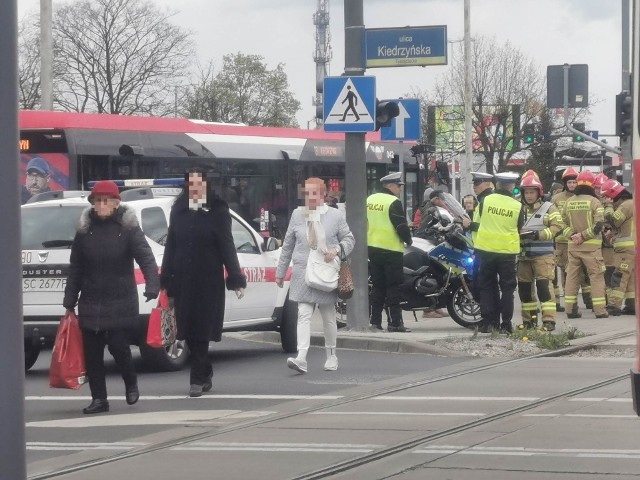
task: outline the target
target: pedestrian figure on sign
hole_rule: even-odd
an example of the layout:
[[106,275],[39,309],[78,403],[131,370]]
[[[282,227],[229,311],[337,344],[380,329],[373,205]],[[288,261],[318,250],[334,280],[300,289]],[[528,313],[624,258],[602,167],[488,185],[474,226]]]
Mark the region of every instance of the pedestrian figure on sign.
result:
[[344,122],[350,109],[356,117],[356,121],[359,121],[360,118],[354,106],[358,104],[358,96],[351,91],[351,86],[347,86],[348,92],[345,98],[341,103],[343,104],[348,101],[348,106],[345,111],[341,120],[340,121]]

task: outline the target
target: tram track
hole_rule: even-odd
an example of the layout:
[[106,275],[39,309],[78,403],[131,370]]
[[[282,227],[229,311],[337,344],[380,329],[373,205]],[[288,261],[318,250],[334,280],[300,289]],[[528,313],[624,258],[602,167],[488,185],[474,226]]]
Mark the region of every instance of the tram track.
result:
[[[319,405],[311,406],[291,412],[287,412],[235,424],[212,431],[188,435],[96,459],[65,466],[52,471],[29,475],[27,480],[41,480],[57,478],[61,476],[184,445],[189,443],[208,439],[231,432],[235,432],[348,404],[440,382],[539,358],[566,355],[582,349],[592,348],[598,344],[633,335],[636,331],[629,331],[607,336],[601,336],[592,342],[585,342],[578,346],[571,346],[556,350],[518,358],[493,362],[485,365],[438,376],[405,382],[396,385],[375,389],[368,392],[330,400]],[[627,373],[585,386],[562,392],[543,398],[535,400],[514,408],[432,433],[424,435],[347,460],[339,462],[293,478],[290,480],[312,480],[326,478],[390,456],[402,453],[423,443],[446,437],[535,408],[562,398],[574,396],[628,379]]]

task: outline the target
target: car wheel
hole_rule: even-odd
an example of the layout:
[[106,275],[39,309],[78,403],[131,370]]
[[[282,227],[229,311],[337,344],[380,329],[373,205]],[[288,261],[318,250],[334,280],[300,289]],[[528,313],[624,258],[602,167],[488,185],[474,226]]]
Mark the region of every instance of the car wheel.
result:
[[281,342],[284,352],[289,353],[297,353],[297,325],[298,307],[297,302],[292,301],[287,298],[284,305],[282,321],[280,325]]
[[188,348],[184,340],[178,340],[168,347],[160,348],[155,348],[149,347],[146,343],[146,336],[140,341],[139,346],[143,362],[151,369],[157,371],[178,371],[184,368],[186,364],[189,355]]
[[28,371],[34,365],[38,358],[40,353],[41,349],[40,345],[35,344],[31,341],[25,340],[24,343],[25,365],[25,371]]

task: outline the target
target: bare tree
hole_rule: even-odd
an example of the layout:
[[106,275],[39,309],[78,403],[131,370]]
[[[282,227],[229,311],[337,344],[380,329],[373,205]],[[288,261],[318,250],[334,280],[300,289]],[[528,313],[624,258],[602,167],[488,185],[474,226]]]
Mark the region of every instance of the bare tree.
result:
[[188,62],[193,56],[191,33],[170,23],[171,13],[160,10],[151,3],[140,0],[86,0],[63,6],[55,11],[54,22],[54,47],[55,103],[64,109],[72,111],[129,114],[169,115],[174,112],[174,90],[188,72]]
[[300,108],[300,104],[289,90],[288,78],[284,70],[284,65],[280,64],[273,70],[269,70],[262,57],[257,55],[246,55],[240,53],[224,55],[222,68],[216,76],[211,62],[206,68],[201,68],[194,87],[190,90],[184,109],[190,117],[219,122],[240,123],[251,125],[292,127],[297,125],[295,115]]
[[20,21],[18,30],[19,84],[19,105],[21,109],[37,109],[40,103],[40,61],[39,26],[37,23],[31,22],[29,17],[26,17]]

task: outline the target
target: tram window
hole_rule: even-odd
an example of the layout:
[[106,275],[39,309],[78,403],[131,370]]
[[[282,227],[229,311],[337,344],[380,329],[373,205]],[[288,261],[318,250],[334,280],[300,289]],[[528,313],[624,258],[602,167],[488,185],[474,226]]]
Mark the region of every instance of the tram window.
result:
[[141,223],[142,229],[145,235],[157,243],[164,246],[166,242],[168,227],[165,214],[162,208],[158,207],[142,208],[141,215]]
[[248,229],[234,218],[232,218],[232,234],[236,250],[240,253],[251,253],[258,254],[260,251],[253,236]]

